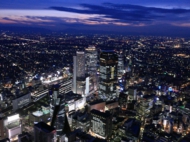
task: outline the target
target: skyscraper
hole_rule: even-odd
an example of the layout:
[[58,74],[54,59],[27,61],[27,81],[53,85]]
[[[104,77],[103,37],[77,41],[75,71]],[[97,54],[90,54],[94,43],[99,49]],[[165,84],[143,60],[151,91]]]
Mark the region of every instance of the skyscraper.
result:
[[77,79],[84,78],[85,76],[85,69],[84,71],[85,67],[85,53],[83,52],[77,52],[77,57],[76,55],[77,59],[76,57],[77,61],[76,59],[77,67]]
[[34,125],[34,141],[37,142],[55,142],[56,140],[56,130],[52,127],[43,122],[39,122],[39,123]]
[[124,62],[123,51],[119,51],[118,54],[118,77],[120,77],[124,74],[124,70],[123,72],[124,68]]
[[102,51],[100,54],[100,69],[99,86],[99,95],[102,99],[107,100],[111,100],[115,98],[116,98],[116,85],[115,85],[117,82],[117,74],[118,58],[117,54],[113,51],[112,50],[108,50],[106,51]]
[[76,56],[73,57],[73,92],[76,93],[80,94],[84,94],[85,82],[85,53],[83,52],[78,52],[77,51]]
[[57,99],[56,104],[54,111],[52,120],[51,125],[52,127],[56,128],[56,132],[58,137],[59,137],[68,133],[69,131],[70,133],[70,129],[66,114],[65,109],[65,98],[63,96],[59,96]]
[[93,46],[89,46],[89,47],[85,49],[85,67],[86,75],[87,73],[90,77],[92,81],[91,83],[92,85],[90,87],[90,91],[93,90],[97,90],[97,65],[98,57],[98,53],[95,47]]
[[104,139],[109,138],[111,136],[112,128],[112,114],[111,116],[110,112],[106,111],[105,113],[103,112],[101,112],[97,110],[93,109],[90,113],[91,113],[91,119],[90,121],[91,125],[90,123],[91,127],[91,131],[97,136]]
[[59,91],[59,86],[58,85],[54,85],[50,87],[52,88],[49,89],[50,101],[50,115],[51,119],[53,116],[53,112],[55,108],[57,97],[58,99]]

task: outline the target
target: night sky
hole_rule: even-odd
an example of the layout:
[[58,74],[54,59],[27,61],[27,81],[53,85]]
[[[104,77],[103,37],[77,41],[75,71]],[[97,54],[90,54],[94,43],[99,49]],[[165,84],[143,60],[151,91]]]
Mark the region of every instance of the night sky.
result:
[[0,0],[0,26],[16,26],[39,27],[48,29],[53,30],[64,30],[68,29],[84,31],[92,31],[120,33],[130,34],[147,35],[159,35],[190,36],[190,0],[108,0],[110,1],[102,0],[35,0]]

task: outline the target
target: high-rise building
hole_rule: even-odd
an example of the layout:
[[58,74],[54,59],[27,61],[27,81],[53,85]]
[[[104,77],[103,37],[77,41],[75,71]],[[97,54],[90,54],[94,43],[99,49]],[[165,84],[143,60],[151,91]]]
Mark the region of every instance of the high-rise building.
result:
[[121,109],[126,109],[127,101],[127,94],[126,94],[122,92],[119,94],[119,97],[118,102]]
[[85,61],[86,61],[85,65],[85,69],[87,74],[93,74],[97,73],[97,67],[98,53],[96,47],[92,46],[89,46],[89,47],[85,49]]
[[[70,133],[70,129],[66,114],[65,107],[65,94],[59,94],[60,90],[60,86],[63,87],[65,86],[65,82],[62,83],[58,85],[53,85],[50,90],[50,105],[51,127],[52,127],[56,129],[56,136],[59,141],[62,137],[63,136],[68,133],[68,130]],[[68,82],[66,82],[66,85],[71,84]]]
[[151,111],[155,110],[153,111],[157,110],[155,109],[156,110],[152,109],[154,100],[154,95],[146,95],[142,96],[142,97],[137,100],[139,101],[135,104],[134,108],[136,109],[137,116],[141,119],[142,123],[143,124],[144,124],[149,116],[153,114],[153,112]]
[[71,91],[72,87],[72,79],[68,78],[66,78],[66,79],[62,81],[59,85],[52,85],[49,90],[50,100],[50,116],[51,120],[53,118],[53,114],[56,106],[60,104],[58,103],[57,105],[57,101],[61,98],[59,98],[59,94],[65,94]]
[[118,54],[118,77],[121,77],[124,73],[124,62],[123,51],[119,51]]
[[98,137],[103,139],[107,139],[111,136],[112,128],[112,116],[109,111],[104,112],[106,113],[102,112],[101,112],[97,110],[91,110],[91,118],[90,122],[91,128],[91,132]]
[[51,125],[52,127],[56,128],[57,137],[59,137],[68,133],[69,131],[70,133],[70,129],[68,121],[65,110],[65,100],[64,96],[59,96],[56,100],[56,101],[53,114]]
[[116,98],[116,91],[117,75],[118,57],[115,51],[109,50],[105,51],[102,51],[100,54],[100,67],[99,84],[99,95],[102,99],[107,100],[111,100],[115,98]]
[[85,68],[86,74],[88,74],[92,80],[90,83],[91,83],[90,87],[90,91],[93,90],[97,90],[97,65],[98,57],[98,53],[95,47],[93,46],[89,46],[89,47],[85,49]]
[[137,89],[133,88],[129,88],[128,91],[128,100],[127,98],[128,102],[129,103],[130,103],[134,100],[137,100]]
[[85,82],[85,53],[83,52],[78,52],[77,51],[76,56],[73,57],[73,92],[76,93],[80,94],[84,94]]
[[83,78],[81,79],[85,78],[85,69],[84,71],[85,67],[85,53],[83,52],[77,52],[77,57],[76,55],[77,61],[76,59],[77,69],[77,79]]
[[52,127],[43,122],[40,122],[34,125],[34,141],[37,142],[56,142],[56,132],[55,128]]
[[53,117],[53,113],[56,105],[56,101],[58,97],[59,93],[59,86],[58,85],[54,85],[50,87],[52,88],[49,89],[50,101],[50,117],[52,118]]

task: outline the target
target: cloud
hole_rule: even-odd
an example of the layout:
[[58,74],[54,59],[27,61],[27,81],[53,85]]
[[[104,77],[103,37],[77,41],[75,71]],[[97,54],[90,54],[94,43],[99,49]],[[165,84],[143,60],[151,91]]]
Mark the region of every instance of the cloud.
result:
[[133,26],[142,25],[146,25],[154,23],[158,21],[159,22],[173,23],[174,21],[178,21],[185,22],[186,19],[189,18],[190,14],[190,9],[182,9],[178,8],[168,9],[166,8],[148,7],[136,5],[123,4],[103,3],[102,5],[82,4],[79,5],[83,8],[80,9],[64,7],[58,7],[54,6],[50,7],[50,9],[67,12],[82,14],[88,14],[86,15],[94,14],[98,15],[102,18],[91,18],[87,20],[96,21],[104,21],[109,18],[109,22],[111,21],[117,23],[121,23],[124,25],[135,25]]
[[189,27],[190,29],[190,23],[172,23],[172,25],[180,27]]
[[53,26],[58,29],[65,28],[73,27],[77,29],[77,28],[81,27],[90,29],[91,27],[97,29],[102,28],[104,31],[107,27],[108,30],[119,30],[123,31],[123,29],[130,30],[130,28],[134,28],[136,30],[140,30],[136,28],[147,28],[147,27],[157,25],[161,27],[162,23],[168,26],[185,27],[189,28],[190,27],[188,23],[190,23],[188,20],[190,16],[190,10],[188,9],[166,8],[150,7],[137,5],[123,4],[104,3],[100,5],[86,4],[80,4],[76,6],[70,7],[63,7],[53,6],[48,8],[40,9],[20,9],[15,10],[11,9],[4,9],[0,10],[0,13],[3,13],[3,15],[0,15],[0,23],[9,24],[16,24],[37,25],[41,25],[46,27]]

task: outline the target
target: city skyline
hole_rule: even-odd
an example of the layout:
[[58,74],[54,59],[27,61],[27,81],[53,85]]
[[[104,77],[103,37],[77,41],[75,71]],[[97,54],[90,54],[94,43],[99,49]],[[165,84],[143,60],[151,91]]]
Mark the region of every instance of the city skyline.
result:
[[190,4],[187,0],[179,1],[171,1],[173,0],[163,1],[164,0],[154,2],[150,0],[141,1],[139,0],[132,1],[132,0],[127,1],[121,0],[116,2],[112,0],[107,1],[103,0],[99,0],[98,2],[92,1],[83,0],[79,2],[75,0],[67,1],[54,0],[42,1],[26,1],[22,0],[12,1],[8,0],[1,2],[0,10],[2,14],[0,16],[0,27],[4,27],[8,26],[15,27],[35,27],[47,29],[53,31],[59,31],[66,30],[70,31],[74,30],[78,30],[78,32],[84,31],[95,32],[105,32],[116,33],[148,35],[159,35],[182,36],[190,36],[190,26],[189,22],[190,10]]
[[190,113],[189,109],[190,103],[190,51],[190,39],[184,38],[179,38],[151,36],[124,36],[119,35],[95,34],[94,35],[57,33],[46,34],[14,32],[9,32],[5,30],[0,33],[0,73],[0,141],[7,142],[23,141],[36,142],[58,141],[61,142],[67,141],[72,142],[77,140],[84,141],[102,142],[111,141],[109,142],[131,141],[135,142],[170,141],[189,142],[190,132]]
[[149,0],[108,0],[99,0],[95,1],[85,0],[39,0],[8,0],[0,2],[0,99],[0,142],[69,142],[80,141],[105,142],[190,142],[190,17],[190,2],[186,0],[177,1],[171,0],[161,0],[157,1]]

